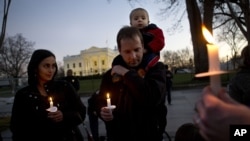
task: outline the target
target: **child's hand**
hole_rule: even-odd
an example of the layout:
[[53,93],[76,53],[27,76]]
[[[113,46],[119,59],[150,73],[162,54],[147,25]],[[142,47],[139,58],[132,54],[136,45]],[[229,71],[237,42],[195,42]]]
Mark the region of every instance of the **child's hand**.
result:
[[137,71],[140,77],[144,78],[144,77],[146,73],[144,69],[140,69]]

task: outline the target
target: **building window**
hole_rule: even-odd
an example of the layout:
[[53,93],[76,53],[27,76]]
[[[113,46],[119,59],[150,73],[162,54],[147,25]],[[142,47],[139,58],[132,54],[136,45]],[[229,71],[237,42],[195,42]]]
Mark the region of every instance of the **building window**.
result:
[[94,61],[94,66],[97,66],[97,61]]
[[82,73],[82,71],[79,72],[80,76],[84,75]]
[[102,65],[105,65],[105,60],[102,60]]
[[75,63],[73,63],[73,68],[75,68]]
[[82,66],[80,61],[79,66],[80,69]]
[[69,64],[67,64],[67,68],[69,69]]

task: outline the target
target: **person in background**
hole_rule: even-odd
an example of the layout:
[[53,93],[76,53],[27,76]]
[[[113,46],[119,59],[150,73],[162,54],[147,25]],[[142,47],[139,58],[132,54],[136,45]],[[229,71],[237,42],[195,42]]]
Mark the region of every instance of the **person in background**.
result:
[[177,130],[175,136],[175,141],[205,141],[205,139],[201,136],[199,132],[199,128],[192,123],[185,123],[181,125]]
[[199,128],[200,133],[206,141],[229,141],[230,134],[229,131],[230,125],[250,125],[250,111],[249,107],[246,106],[237,102],[229,96],[224,88],[221,89],[217,96],[213,93],[210,86],[206,86],[203,90],[201,99],[198,100],[196,104],[196,108],[195,108],[197,113],[194,115],[194,119],[193,119],[195,123]]
[[232,79],[230,83],[229,84],[229,94],[232,98],[241,103],[250,107],[250,56],[249,52],[250,48],[249,46],[245,46],[247,47],[244,47],[241,53],[242,65],[241,67],[240,65],[240,69]]
[[173,82],[172,81],[173,77],[173,73],[169,70],[168,65],[165,65],[166,69],[166,83],[167,97],[168,104],[171,105],[172,98],[171,97],[172,84]]
[[[166,72],[164,64],[162,62],[158,62],[148,70],[143,78],[138,74],[138,70],[143,58],[143,38],[139,30],[135,27],[125,26],[120,29],[117,35],[117,43],[119,52],[122,58],[121,62],[117,64],[126,64],[125,66],[119,65],[115,65],[103,75],[98,96],[98,114],[105,123],[108,141],[162,141],[165,125],[162,124],[159,117],[166,117],[166,106],[164,102],[166,90],[166,78],[165,76]],[[122,76],[122,81],[114,82],[112,80],[113,73]],[[108,93],[111,100],[111,105],[115,105],[116,109],[110,109],[107,106],[107,95]]]
[[[160,57],[160,51],[164,48],[165,44],[165,40],[163,32],[156,24],[150,23],[148,11],[142,8],[137,8],[132,10],[129,16],[130,21],[130,25],[139,29],[143,37],[144,45],[144,53],[142,62],[140,65],[140,69],[138,69],[139,73],[143,78],[144,76],[146,71],[150,68],[154,66],[159,61]],[[117,65],[121,65],[123,66],[127,64],[120,64],[122,59],[121,55],[118,55],[113,61],[112,66]],[[114,76],[114,81],[120,81],[119,76],[115,75]]]
[[99,93],[99,90],[96,91],[92,94],[88,100],[88,106],[87,111],[89,119],[90,129],[92,133],[93,137],[95,141],[99,141],[99,128],[98,117],[96,109],[97,101],[97,97]]
[[72,69],[68,69],[67,72],[67,76],[62,79],[65,80],[71,84],[72,84],[76,91],[78,92],[80,88],[79,79],[78,81],[77,77],[73,76],[73,72]]
[[[58,69],[56,62],[56,58],[54,54],[48,50],[40,49],[34,51],[32,55],[27,69],[28,73],[28,86],[24,87],[17,91],[14,100],[11,117],[10,125],[10,129],[12,133],[12,137],[13,141],[82,141],[83,139],[77,127],[80,124],[85,120],[86,114],[86,108],[77,94],[73,86],[68,83],[64,81],[54,80],[56,74]],[[53,111],[49,110],[51,109],[56,109]]]

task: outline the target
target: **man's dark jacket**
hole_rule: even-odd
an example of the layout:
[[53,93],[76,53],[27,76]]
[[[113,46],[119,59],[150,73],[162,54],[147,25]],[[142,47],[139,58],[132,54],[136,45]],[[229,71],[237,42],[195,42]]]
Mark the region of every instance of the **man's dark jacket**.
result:
[[[101,84],[100,88],[100,92],[98,96],[99,104],[97,109],[99,114],[102,107],[107,105],[106,98],[106,94],[109,93],[110,95],[112,105],[116,105],[116,107],[113,111],[114,119],[108,122],[105,122],[107,131],[108,140],[111,141],[149,141],[160,141],[162,137],[162,133],[165,127],[165,123],[161,123],[161,119],[166,119],[166,107],[164,103],[165,96],[166,90],[166,76],[165,78],[166,71],[162,62],[158,62],[155,66],[149,69],[144,78],[140,77],[137,72],[136,68],[132,69],[124,75],[123,80],[119,82],[113,83],[112,81],[111,70],[107,71],[104,75]],[[161,127],[162,124],[164,127]]]

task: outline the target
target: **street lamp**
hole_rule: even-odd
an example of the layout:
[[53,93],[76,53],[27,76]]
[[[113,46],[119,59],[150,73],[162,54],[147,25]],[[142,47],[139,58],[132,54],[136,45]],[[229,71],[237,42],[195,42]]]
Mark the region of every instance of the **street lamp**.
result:
[[[229,64],[228,56],[227,54],[226,59],[227,57],[226,62],[227,60],[226,68],[228,72],[229,67],[228,64],[229,66],[228,62]],[[229,79],[229,73],[227,73],[227,82]]]

